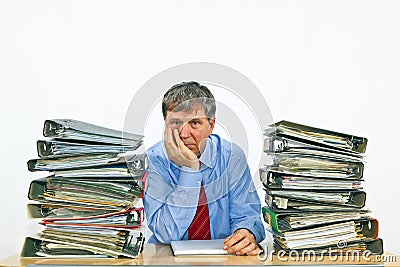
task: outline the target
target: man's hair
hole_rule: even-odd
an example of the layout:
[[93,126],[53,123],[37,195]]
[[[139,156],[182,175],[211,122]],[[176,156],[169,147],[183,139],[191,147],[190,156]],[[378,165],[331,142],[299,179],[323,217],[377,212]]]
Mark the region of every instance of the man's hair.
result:
[[176,112],[183,111],[192,111],[195,105],[199,105],[204,108],[204,110],[208,118],[215,116],[216,108],[215,100],[213,95],[207,87],[199,84],[198,82],[191,81],[189,82],[183,82],[175,85],[170,88],[164,95],[162,103],[162,109],[164,120],[165,120],[167,115],[167,111],[172,111]]

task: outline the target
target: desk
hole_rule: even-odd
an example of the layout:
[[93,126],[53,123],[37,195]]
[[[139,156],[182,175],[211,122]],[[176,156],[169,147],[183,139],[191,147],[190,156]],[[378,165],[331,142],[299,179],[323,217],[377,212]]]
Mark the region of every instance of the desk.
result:
[[[320,265],[324,264],[331,265],[359,264],[361,265],[378,264],[386,266],[400,266],[400,257],[396,255],[387,252],[382,255],[376,256],[372,256],[366,260],[361,257],[359,260],[346,260],[344,255],[342,259],[333,260],[326,256],[322,259],[317,257],[315,261],[306,259],[302,260],[293,261],[287,256],[280,259],[276,256],[272,259],[268,259],[264,261],[259,260],[257,256],[185,256],[173,257],[170,245],[163,245],[145,244],[144,250],[138,259],[130,259],[126,258],[120,259],[57,259],[35,258],[21,258],[17,255],[8,258],[0,261],[0,266],[25,266],[29,264],[46,264],[79,265],[268,265]],[[386,262],[379,260],[385,258]],[[388,259],[392,261],[388,263]]]

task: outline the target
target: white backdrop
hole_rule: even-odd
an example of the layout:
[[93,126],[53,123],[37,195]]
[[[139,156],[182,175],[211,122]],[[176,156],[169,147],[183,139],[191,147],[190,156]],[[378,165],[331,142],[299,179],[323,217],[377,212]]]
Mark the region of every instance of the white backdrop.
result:
[[285,119],[314,126],[367,137],[369,141],[367,149],[367,162],[365,170],[367,205],[380,222],[380,233],[387,251],[400,253],[398,218],[399,187],[398,160],[400,126],[398,97],[400,64],[400,1],[167,1],[13,1],[1,0],[0,5],[0,109],[1,141],[0,166],[1,174],[0,199],[0,258],[19,253],[24,237],[41,229],[37,224],[28,221],[26,213],[27,193],[30,180],[43,176],[27,172],[26,160],[36,157],[35,143],[41,136],[43,121],[48,118],[73,118],[121,130],[129,103],[137,90],[151,77],[168,68],[188,62],[212,62],[229,66],[247,76],[262,92],[268,103],[275,121]]

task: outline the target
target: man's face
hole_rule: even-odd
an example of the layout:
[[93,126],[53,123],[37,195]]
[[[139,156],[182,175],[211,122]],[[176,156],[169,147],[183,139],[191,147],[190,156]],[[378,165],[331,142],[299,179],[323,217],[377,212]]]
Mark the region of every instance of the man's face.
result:
[[210,136],[213,130],[215,123],[215,117],[208,119],[205,113],[204,108],[200,107],[199,108],[195,108],[191,111],[181,111],[177,112],[173,111],[167,111],[167,115],[165,121],[166,127],[174,129],[178,129],[179,135],[186,147],[187,147],[199,157],[201,153],[204,150],[208,136]]

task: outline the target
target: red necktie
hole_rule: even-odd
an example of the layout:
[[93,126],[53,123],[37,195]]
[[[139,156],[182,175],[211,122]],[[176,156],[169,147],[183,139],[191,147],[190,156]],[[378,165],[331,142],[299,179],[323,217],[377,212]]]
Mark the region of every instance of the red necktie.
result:
[[209,240],[211,239],[210,228],[210,224],[209,213],[206,194],[203,186],[201,186],[200,191],[198,204],[195,216],[188,230],[188,239],[191,240]]

